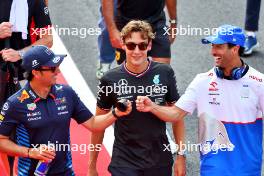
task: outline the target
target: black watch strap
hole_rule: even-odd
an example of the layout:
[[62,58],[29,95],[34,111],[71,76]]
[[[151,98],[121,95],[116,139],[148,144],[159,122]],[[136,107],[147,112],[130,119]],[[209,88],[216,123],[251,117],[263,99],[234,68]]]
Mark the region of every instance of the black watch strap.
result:
[[121,118],[118,116],[117,115],[115,111],[115,108],[113,108],[112,111],[113,116],[117,119]]

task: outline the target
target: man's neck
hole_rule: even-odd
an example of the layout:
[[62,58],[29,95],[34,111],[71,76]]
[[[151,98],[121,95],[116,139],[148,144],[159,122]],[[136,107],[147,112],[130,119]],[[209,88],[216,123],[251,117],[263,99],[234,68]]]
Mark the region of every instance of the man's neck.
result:
[[30,85],[34,92],[40,97],[46,99],[50,91],[51,87],[49,86],[44,86],[35,81],[30,81]]
[[238,67],[242,67],[243,65],[243,64],[239,56],[237,57],[239,58],[235,58],[233,63],[231,63],[229,67],[224,69],[224,75],[227,76],[231,76],[231,73],[234,68]]
[[126,64],[126,68],[131,72],[136,73],[141,73],[145,71],[148,67],[149,63],[149,60],[147,60],[139,66],[136,66],[131,64],[127,62],[124,64]]

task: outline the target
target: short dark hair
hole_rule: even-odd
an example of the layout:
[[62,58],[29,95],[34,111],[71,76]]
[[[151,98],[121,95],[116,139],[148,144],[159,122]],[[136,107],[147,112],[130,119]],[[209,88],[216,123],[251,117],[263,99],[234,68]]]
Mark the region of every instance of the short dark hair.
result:
[[24,74],[25,79],[29,81],[31,81],[33,79],[34,75],[33,76],[32,71],[26,71]]
[[[243,55],[245,48],[240,46],[238,53],[239,53],[239,56],[243,56]],[[226,44],[228,44],[228,48],[233,48],[231,47],[237,46],[237,45],[229,43]]]

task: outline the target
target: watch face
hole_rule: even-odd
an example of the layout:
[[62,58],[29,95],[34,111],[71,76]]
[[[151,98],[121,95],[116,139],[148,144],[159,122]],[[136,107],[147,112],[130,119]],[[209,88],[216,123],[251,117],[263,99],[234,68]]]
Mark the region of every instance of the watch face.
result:
[[24,54],[24,51],[23,50],[19,50],[18,53],[21,58],[23,58]]
[[186,151],[184,150],[180,151],[178,151],[177,154],[178,155],[186,157]]
[[172,24],[176,24],[177,22],[177,20],[173,19],[174,20],[170,20],[168,21]]

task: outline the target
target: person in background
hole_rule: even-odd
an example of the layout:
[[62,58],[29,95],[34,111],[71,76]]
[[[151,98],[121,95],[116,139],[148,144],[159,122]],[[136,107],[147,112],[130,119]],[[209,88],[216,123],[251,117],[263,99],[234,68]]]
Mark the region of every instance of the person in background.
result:
[[261,0],[247,0],[246,13],[245,23],[246,37],[245,46],[244,55],[251,55],[256,48],[259,47],[259,43],[257,40],[256,32],[259,30],[259,17],[261,5]]
[[[115,49],[113,48],[109,39],[109,35],[102,12],[102,8],[101,1],[100,2],[100,9],[99,7],[100,14],[100,18],[98,24],[101,30],[101,34],[98,37],[98,43],[99,55],[99,59],[97,65],[96,76],[99,80],[108,70],[110,70],[112,62],[115,60]],[[116,15],[116,12],[117,0],[114,0],[114,15]]]
[[[171,31],[176,29],[177,25],[177,0],[159,0],[154,3],[150,0],[117,0],[117,13],[114,17],[114,0],[102,0],[102,10],[106,25],[109,35],[112,46],[117,49],[116,52],[116,59],[118,64],[121,64],[125,59],[125,54],[122,49],[120,33],[121,29],[131,20],[143,20],[151,24],[156,35],[152,42],[152,49],[148,53],[149,57],[150,55],[154,61],[165,63],[170,63],[171,55],[170,45],[174,42],[175,38]],[[166,25],[166,19],[164,10],[165,4],[168,10],[169,20],[169,29]],[[168,35],[167,31],[170,31]]]

